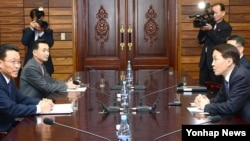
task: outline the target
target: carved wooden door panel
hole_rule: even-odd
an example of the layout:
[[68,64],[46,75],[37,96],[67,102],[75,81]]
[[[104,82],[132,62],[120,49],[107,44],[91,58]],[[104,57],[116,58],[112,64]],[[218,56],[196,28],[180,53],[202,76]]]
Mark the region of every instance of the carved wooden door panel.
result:
[[127,64],[127,60],[131,60],[134,69],[155,68],[160,68],[165,66],[169,66],[177,67],[177,47],[176,43],[177,39],[176,30],[176,1],[170,0],[76,0],[77,4],[75,4],[77,8],[76,43],[76,62],[77,70],[92,69],[107,69],[124,70]]

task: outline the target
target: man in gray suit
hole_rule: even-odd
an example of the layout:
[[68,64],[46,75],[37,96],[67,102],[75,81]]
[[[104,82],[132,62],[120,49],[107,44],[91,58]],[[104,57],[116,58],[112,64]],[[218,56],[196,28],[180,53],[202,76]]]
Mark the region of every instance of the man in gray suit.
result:
[[72,79],[70,79],[66,82],[58,80],[55,79],[50,76],[46,70],[43,64],[48,60],[49,54],[49,47],[47,43],[44,39],[39,39],[34,42],[34,43],[32,47],[33,51],[33,58],[30,59],[24,67],[21,73],[20,82],[20,90],[23,94],[31,97],[44,98],[48,96],[50,94],[54,92],[66,91],[69,88],[77,88],[80,86],[73,84],[73,83]]

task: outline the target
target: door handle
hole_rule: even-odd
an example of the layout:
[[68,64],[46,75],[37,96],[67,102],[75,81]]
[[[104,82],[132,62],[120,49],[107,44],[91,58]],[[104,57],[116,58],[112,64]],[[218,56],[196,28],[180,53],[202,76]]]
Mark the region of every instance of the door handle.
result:
[[121,36],[120,37],[120,42],[121,40],[120,45],[122,51],[123,51],[125,46],[124,39],[124,34],[125,30],[123,25],[121,25],[120,32]]
[[132,31],[131,24],[129,24],[128,33],[128,43],[129,51],[133,50],[132,49],[133,44],[132,43]]

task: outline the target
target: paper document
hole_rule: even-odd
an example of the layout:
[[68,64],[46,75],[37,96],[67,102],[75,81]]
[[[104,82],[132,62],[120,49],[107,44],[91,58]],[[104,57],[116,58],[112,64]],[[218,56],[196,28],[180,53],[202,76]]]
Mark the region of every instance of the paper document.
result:
[[203,112],[205,112],[197,107],[187,107],[187,109],[192,113]]
[[79,87],[81,88],[73,89],[67,89],[67,92],[85,92],[87,87]]
[[73,112],[72,104],[70,103],[68,104],[54,104],[53,110],[49,112],[44,112],[39,114],[68,114]]

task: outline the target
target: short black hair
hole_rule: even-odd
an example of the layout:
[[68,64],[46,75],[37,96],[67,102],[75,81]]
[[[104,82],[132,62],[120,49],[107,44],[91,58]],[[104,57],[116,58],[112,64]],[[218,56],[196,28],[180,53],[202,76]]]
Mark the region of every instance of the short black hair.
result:
[[221,10],[221,11],[225,11],[225,5],[222,3],[216,3],[211,6],[213,7],[219,5]]
[[220,44],[216,46],[215,46],[213,50],[215,50],[221,53],[223,58],[232,58],[234,64],[238,65],[240,61],[240,54],[239,52],[233,45],[229,44]]
[[32,50],[37,50],[38,48],[39,43],[43,43],[48,44],[46,40],[44,39],[39,39],[35,41],[32,45]]
[[227,38],[227,40],[235,40],[237,45],[244,46],[245,42],[243,38],[244,37],[242,37],[239,35],[235,35],[237,34],[233,35],[232,35]]
[[39,8],[35,8],[31,10],[30,13],[30,17],[33,21],[34,19],[35,18],[40,19],[45,16],[45,15],[44,11],[40,11]]
[[5,44],[0,45],[0,59],[3,60],[4,60],[6,56],[6,52],[9,50],[13,50],[14,51],[19,52],[19,48],[17,46],[7,43]]

